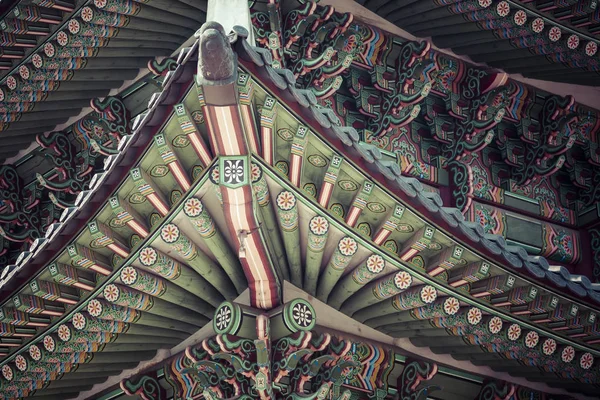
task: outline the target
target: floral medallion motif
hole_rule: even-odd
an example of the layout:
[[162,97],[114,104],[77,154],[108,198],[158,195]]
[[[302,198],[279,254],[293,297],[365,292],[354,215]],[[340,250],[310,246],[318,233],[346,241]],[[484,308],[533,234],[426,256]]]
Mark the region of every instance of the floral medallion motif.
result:
[[566,363],[570,363],[574,359],[575,355],[575,351],[573,347],[571,346],[567,346],[562,350],[561,357],[562,361]]
[[338,249],[341,254],[345,256],[351,256],[355,254],[357,250],[358,246],[355,240],[349,237],[343,237],[338,244]]
[[155,249],[151,247],[146,247],[140,252],[139,259],[140,263],[145,266],[151,266],[155,264],[157,260],[158,255]]
[[30,78],[30,72],[29,68],[25,65],[23,65],[19,67],[19,75],[20,75],[22,79],[27,80]]
[[581,356],[580,361],[580,365],[582,369],[587,370],[591,368],[594,362],[594,358],[593,355],[588,352],[586,352]]
[[109,284],[104,288],[103,293],[105,299],[110,302],[116,302],[119,297],[120,293],[120,292],[119,288],[115,285],[113,284]]
[[485,8],[489,7],[492,3],[492,0],[478,0],[478,5],[479,3],[480,7]]
[[81,28],[79,22],[75,19],[71,19],[68,24],[68,28],[70,33],[73,34],[78,34]]
[[383,213],[387,211],[386,207],[382,204],[377,202],[372,202],[367,204],[367,207],[371,212],[376,213]]
[[395,285],[397,289],[404,290],[411,286],[412,282],[412,277],[408,272],[404,271],[399,271],[401,272],[396,273],[394,277],[394,285]]
[[56,49],[53,43],[52,42],[48,42],[43,46],[44,54],[50,58],[52,58],[54,57],[56,53]]
[[227,305],[223,305],[216,314],[215,319],[215,323],[217,328],[222,331],[226,329],[230,324],[232,320],[232,308]]
[[480,309],[475,307],[471,307],[473,308],[470,308],[467,314],[467,320],[470,325],[476,325],[480,323],[482,319],[482,313]]
[[90,315],[97,317],[101,314],[103,309],[102,304],[96,299],[92,299],[88,304],[87,309]]
[[86,324],[86,320],[85,316],[81,313],[77,313],[73,315],[72,322],[73,326],[78,330],[82,330],[85,328]]
[[57,332],[58,336],[61,341],[66,342],[70,340],[71,336],[71,332],[70,328],[67,325],[63,324],[62,325],[61,324],[57,330]]
[[277,134],[282,140],[287,141],[292,141],[294,136],[294,132],[291,129],[287,128],[282,128],[278,130],[277,129]]
[[532,21],[531,26],[532,30],[536,33],[540,33],[544,30],[545,24],[544,20],[541,18],[536,18]]
[[90,7],[87,6],[82,9],[80,14],[83,21],[85,22],[89,22],[93,19],[94,13],[91,7]]
[[15,364],[18,370],[21,371],[26,371],[27,369],[27,360],[20,354],[15,357]]
[[327,220],[322,216],[315,216],[310,220],[309,225],[310,230],[313,234],[321,236],[327,233],[329,228],[329,224]]
[[562,33],[559,27],[553,26],[549,31],[548,35],[549,39],[553,42],[557,42],[562,37]]
[[190,145],[190,142],[186,135],[177,135],[172,141],[172,145],[177,148],[184,148]]
[[177,241],[179,239],[180,233],[179,229],[176,225],[172,224],[167,224],[162,228],[161,233],[161,238],[167,243],[173,243]]
[[384,260],[381,256],[374,254],[370,256],[369,257],[366,262],[366,266],[369,272],[373,274],[377,274],[381,272],[382,272],[385,267],[385,262]]
[[536,347],[539,341],[539,335],[537,332],[533,331],[529,331],[526,336],[525,339],[525,343],[526,347],[531,348],[532,348]]
[[314,317],[312,312],[309,307],[305,304],[301,303],[294,304],[292,311],[292,317],[294,321],[298,326],[306,328],[312,324]]
[[598,45],[594,42],[591,41],[587,43],[585,49],[586,55],[591,57],[595,55],[596,54],[598,49]]
[[433,287],[428,285],[423,287],[420,291],[420,297],[422,301],[426,304],[429,304],[436,300],[437,296],[437,290]]
[[32,64],[33,64],[35,68],[39,69],[42,68],[43,64],[43,60],[41,56],[37,53],[33,55],[31,61],[32,59]]
[[339,182],[338,180],[338,185],[342,190],[347,191],[354,191],[358,190],[359,186],[354,182],[350,180],[340,180]]
[[574,34],[573,34],[569,36],[567,40],[567,45],[569,49],[575,49],[579,46],[580,40],[578,36]]
[[169,173],[169,169],[166,165],[162,164],[158,164],[153,167],[150,171],[150,175],[153,177],[159,178],[164,177]]
[[57,41],[59,45],[64,47],[65,46],[67,45],[69,40],[68,35],[66,32],[62,31],[60,31],[56,36]]
[[52,336],[48,335],[44,337],[43,342],[44,348],[49,352],[54,352],[56,348],[56,344]]
[[515,14],[514,16],[514,20],[515,24],[519,26],[523,26],[526,22],[527,20],[527,16],[526,12],[522,10],[518,10]]
[[488,323],[488,328],[491,334],[498,334],[502,329],[503,325],[503,321],[499,317],[495,316],[496,317],[491,318]]
[[17,87],[17,81],[15,77],[13,76],[9,76],[6,80],[6,84],[9,89],[11,90],[15,90]]
[[506,17],[510,12],[510,6],[507,1],[502,1],[498,3],[496,7],[497,14],[501,17]]
[[544,354],[548,356],[552,355],[556,351],[557,345],[556,341],[554,339],[548,338],[543,342],[542,346],[542,350]]
[[41,352],[40,348],[37,345],[33,345],[29,347],[29,353],[32,359],[36,361],[39,361],[41,358]]
[[203,210],[203,206],[199,199],[192,197],[185,202],[184,207],[184,212],[187,216],[191,217],[195,217],[199,216],[202,212]]
[[13,372],[11,368],[7,365],[4,365],[2,368],[2,373],[5,379],[9,381],[12,381],[13,377]]
[[107,0],[94,0],[94,5],[98,8],[103,9],[107,4]]
[[514,341],[518,340],[520,338],[521,334],[521,328],[517,323],[510,325],[507,332],[507,336],[509,340]]
[[296,203],[296,199],[294,195],[290,192],[288,191],[283,191],[277,196],[276,203],[277,201],[277,206],[281,209],[287,211],[291,210],[295,205]]
[[460,307],[460,303],[459,303],[458,299],[457,299],[453,297],[449,297],[447,298],[446,298],[443,304],[444,312],[449,315],[455,315],[458,311]]
[[328,162],[328,160],[324,157],[320,155],[310,155],[308,158],[309,163],[316,167],[321,168],[326,166]]
[[252,183],[256,183],[262,176],[262,171],[260,167],[260,166],[255,163],[251,163],[251,172],[250,170],[251,179]]
[[132,285],[136,282],[138,276],[137,272],[134,267],[129,266],[124,268],[121,272],[120,277],[122,282],[129,286]]

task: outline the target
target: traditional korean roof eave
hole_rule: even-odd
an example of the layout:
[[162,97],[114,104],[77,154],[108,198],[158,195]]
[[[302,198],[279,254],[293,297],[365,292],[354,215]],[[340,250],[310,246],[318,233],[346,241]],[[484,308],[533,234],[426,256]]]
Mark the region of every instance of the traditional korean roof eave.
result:
[[431,37],[433,42],[441,48],[451,48],[454,52],[468,56],[474,60],[513,73],[522,73],[525,77],[542,80],[597,86],[598,80],[596,55],[598,47],[597,31],[598,27],[597,10],[588,3],[555,3],[516,1],[491,1],[469,2],[452,1],[446,2],[419,2],[407,1],[395,2],[360,0],[357,3],[389,20],[398,26],[420,37]]
[[561,289],[566,288],[571,299],[585,302],[596,309],[600,300],[600,284],[591,282],[587,276],[572,274],[564,267],[553,265],[542,256],[530,256],[520,247],[507,245],[503,237],[485,233],[479,224],[467,221],[459,210],[451,207],[446,207],[439,195],[425,191],[418,179],[404,176],[381,163],[381,154],[376,147],[359,141],[359,135],[353,127],[344,127],[335,115],[318,106],[309,92],[296,89],[291,74],[281,70],[277,71],[268,65],[268,54],[254,47],[255,54],[248,56],[241,55],[241,61],[244,67],[261,79],[264,84],[276,93],[287,106],[300,115],[315,129],[325,133],[330,142],[341,152],[349,157],[411,207],[425,218],[446,230],[475,252],[482,254],[490,260],[498,261],[500,255],[506,268],[530,279],[558,288],[558,292],[564,293]]
[[194,66],[185,63],[197,48],[193,46],[181,49],[180,56],[181,64],[174,72],[170,72],[166,78],[162,90],[155,95],[150,101],[147,111],[137,117],[134,121],[133,131],[131,136],[125,138],[120,144],[120,152],[106,159],[104,170],[93,178],[91,188],[80,193],[76,207],[65,210],[59,223],[54,224],[51,231],[47,232],[46,238],[40,239],[19,257],[15,265],[7,267],[7,277],[0,282],[0,297],[3,297],[26,285],[28,281],[47,265],[47,260],[55,258],[69,243],[70,239],[85,229],[88,221],[92,219],[98,210],[97,206],[105,203],[115,190],[129,174],[129,170],[137,163],[146,150],[156,132],[169,116],[169,105],[183,95],[183,91],[187,89],[186,85],[194,72]]
[[[577,101],[581,104],[593,108],[597,107],[597,98],[600,94],[600,89],[589,85],[558,82],[552,82],[548,80],[525,77],[521,74],[517,72],[509,73],[510,78],[536,88],[562,96],[567,96],[577,92]],[[321,0],[319,4],[333,6],[337,10],[344,12],[349,12],[355,15],[357,19],[391,33],[410,40],[420,41],[426,38],[416,36],[387,20],[374,12],[357,1],[347,2],[344,0]],[[472,59],[467,55],[454,53],[451,48],[441,48],[432,43],[432,48],[439,52],[464,61],[480,67],[489,68],[485,63],[476,61]]]

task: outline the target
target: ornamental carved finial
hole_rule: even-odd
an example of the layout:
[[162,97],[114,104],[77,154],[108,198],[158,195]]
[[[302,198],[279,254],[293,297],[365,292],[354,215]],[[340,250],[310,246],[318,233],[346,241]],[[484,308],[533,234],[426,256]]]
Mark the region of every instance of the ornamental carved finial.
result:
[[199,38],[199,52],[197,74],[197,82],[199,85],[218,86],[230,84],[235,82],[237,78],[237,59],[231,47],[230,41],[222,25],[213,21],[208,21],[196,32],[195,37]]

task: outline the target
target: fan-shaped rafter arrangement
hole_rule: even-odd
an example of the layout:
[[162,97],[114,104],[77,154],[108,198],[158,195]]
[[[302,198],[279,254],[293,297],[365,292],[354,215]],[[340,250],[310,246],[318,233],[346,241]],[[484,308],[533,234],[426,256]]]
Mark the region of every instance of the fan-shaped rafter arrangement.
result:
[[[597,285],[550,265],[546,257],[536,256],[494,234],[486,234],[478,223],[465,221],[461,210],[447,205],[431,182],[422,183],[396,158],[367,137],[380,137],[417,117],[434,84],[413,79],[414,90],[388,89],[402,100],[386,116],[366,113],[363,121],[338,105],[334,95],[344,82],[349,90],[365,88],[352,101],[378,106],[367,96],[369,82],[352,71],[369,69],[353,59],[376,47],[353,46],[342,25],[348,17],[307,2],[291,21],[303,30],[289,36],[291,53],[300,45],[327,50],[321,55],[298,60],[292,70],[281,68],[294,59],[277,48],[254,46],[247,41],[248,31],[237,26],[229,36],[217,22],[205,23],[196,35],[197,40],[174,57],[151,65],[163,77],[160,91],[151,96],[147,110],[130,122],[123,102],[116,97],[94,102],[97,115],[86,121],[114,138],[110,143],[90,139],[90,145],[102,155],[102,170],[96,172],[48,230],[3,277],[5,291],[15,289],[0,305],[0,388],[5,398],[35,397],[49,399],[94,395],[119,381],[121,392],[159,398],[166,396],[222,398],[237,396],[281,398],[379,398],[428,394],[421,382],[437,379],[439,367],[434,362],[410,360],[396,344],[408,337],[412,345],[493,371],[510,381],[509,373],[528,380],[535,388],[558,394],[595,395],[599,383],[600,327],[597,317]],[[315,306],[332,308],[331,317],[355,326],[374,329],[389,345],[323,328],[315,318]],[[479,382],[478,398],[542,395],[512,383]],[[492,101],[468,123],[484,132],[501,122],[509,103]],[[412,74],[430,48],[422,44],[403,41],[398,49]],[[505,76],[480,71],[478,96],[494,93],[506,82]],[[467,120],[463,95],[449,91],[446,98],[458,126]],[[385,90],[396,77],[371,67],[369,74]],[[40,176],[37,180],[49,191],[59,191],[68,181]],[[553,98],[552,123],[574,104]],[[310,300],[286,300],[285,280]],[[142,361],[151,375],[134,380],[130,370]],[[44,135],[39,139],[60,154],[62,148]],[[457,161],[476,150],[466,145]],[[335,42],[331,29],[342,36],[344,47]],[[161,384],[168,381],[172,389],[168,395]],[[239,296],[248,288],[248,305]],[[367,125],[381,130],[367,134]],[[572,293],[556,288],[567,285]]]

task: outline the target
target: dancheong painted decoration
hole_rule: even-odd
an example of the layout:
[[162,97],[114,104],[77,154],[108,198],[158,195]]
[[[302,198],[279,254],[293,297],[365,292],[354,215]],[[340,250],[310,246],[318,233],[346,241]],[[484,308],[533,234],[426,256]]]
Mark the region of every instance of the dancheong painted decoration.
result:
[[600,392],[600,57],[600,6],[593,0],[9,0],[0,4],[0,399],[289,400],[597,400]]

